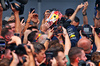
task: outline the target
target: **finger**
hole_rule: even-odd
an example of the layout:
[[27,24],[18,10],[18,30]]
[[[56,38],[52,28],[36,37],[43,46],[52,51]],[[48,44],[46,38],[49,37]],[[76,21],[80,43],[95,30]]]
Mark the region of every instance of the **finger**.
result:
[[30,13],[32,13],[36,10],[34,10]]
[[30,12],[29,13],[30,15]]
[[14,59],[17,55],[17,53],[16,55],[13,51],[12,54],[12,55]]
[[29,56],[28,55],[24,55],[24,57],[28,58]]
[[24,46],[26,51],[28,51],[28,48],[25,44]]
[[21,24],[24,20],[23,18],[21,21]]
[[24,46],[27,53],[31,52],[31,51],[25,44]]
[[12,40],[7,43],[9,44],[14,43]]

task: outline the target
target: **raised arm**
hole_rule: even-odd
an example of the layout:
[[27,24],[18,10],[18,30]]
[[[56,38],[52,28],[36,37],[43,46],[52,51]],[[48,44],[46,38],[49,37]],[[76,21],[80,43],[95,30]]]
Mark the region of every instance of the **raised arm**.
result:
[[[21,38],[21,26],[19,16],[19,11],[17,10],[11,5],[11,8],[14,13],[15,19],[15,33],[18,33],[20,36]],[[20,7],[16,2],[15,5],[19,6]]]
[[100,51],[100,39],[94,29],[94,36],[95,44],[97,48],[96,52],[97,51]]
[[29,26],[31,19],[33,15],[34,9],[31,13],[29,12],[28,18],[26,22],[25,28],[24,27],[23,31],[24,33],[26,29],[27,31],[27,29]]
[[2,24],[2,20],[3,8],[1,7],[1,3],[0,5],[0,34],[1,36]]
[[67,32],[65,28],[63,27],[62,26],[63,30],[63,34],[65,38],[65,52],[64,50],[65,55],[68,55],[68,53],[71,47],[71,43]]
[[48,31],[48,35],[47,39],[44,44],[44,45],[47,51],[49,43],[49,42],[51,38],[51,37],[53,34],[53,29],[52,29]]
[[78,5],[75,11],[71,17],[69,18],[72,22],[73,21],[77,13],[84,5],[81,3],[82,4]]
[[86,11],[88,6],[88,2],[85,2],[84,5],[84,7],[82,11],[83,19],[83,25],[84,25],[88,24],[88,20]]

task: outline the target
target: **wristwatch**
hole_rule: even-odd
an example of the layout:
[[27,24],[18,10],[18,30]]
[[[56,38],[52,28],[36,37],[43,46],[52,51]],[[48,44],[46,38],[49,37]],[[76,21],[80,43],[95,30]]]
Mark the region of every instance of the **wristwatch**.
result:
[[20,34],[18,33],[14,33],[14,35],[20,37]]
[[99,20],[100,18],[95,17],[95,19]]
[[86,14],[88,13],[83,14],[82,12],[83,17],[84,16],[88,15]]
[[49,37],[48,39],[47,37],[46,40],[50,41]]

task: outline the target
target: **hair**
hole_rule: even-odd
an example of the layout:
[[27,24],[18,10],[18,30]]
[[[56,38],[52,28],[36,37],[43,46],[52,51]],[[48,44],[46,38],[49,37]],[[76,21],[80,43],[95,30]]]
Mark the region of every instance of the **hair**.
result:
[[4,27],[7,23],[6,19],[5,21],[4,19],[2,22],[2,25],[4,25]]
[[77,57],[81,57],[81,52],[83,49],[79,47],[72,47],[69,51],[68,55],[71,63],[75,63],[74,62]]
[[100,52],[94,52],[91,57],[91,61],[96,62],[100,62]]
[[74,9],[70,8],[68,8],[67,10],[66,8],[65,14],[66,16],[70,16],[74,13]]
[[7,24],[14,23],[15,23],[15,20],[11,20],[7,22]]
[[28,39],[27,37],[28,41],[33,42],[35,40],[35,36],[37,32],[38,31],[33,31],[28,35]]
[[64,49],[62,45],[61,44],[57,44],[58,46],[51,47],[45,51],[53,52],[53,57],[55,57],[58,61],[58,57],[57,59],[58,55],[58,51],[59,53],[60,51],[64,53]]
[[1,32],[1,36],[5,37],[5,35],[7,35],[9,31],[8,28],[3,28]]
[[76,22],[80,22],[80,19],[76,16],[74,20]]
[[0,62],[0,66],[9,66],[10,65],[9,62],[10,62],[9,59],[5,58],[3,58]]
[[48,48],[52,47],[56,45],[56,43],[59,43],[59,40],[52,40],[54,41],[50,41],[48,47]]
[[100,60],[100,52],[94,52],[91,57],[91,61],[95,63],[96,66],[99,66]]
[[28,30],[37,29],[38,31],[38,27],[36,26],[32,26],[27,28]]
[[43,44],[36,42],[33,43],[35,51],[38,55],[40,52],[42,51],[40,50],[45,50],[45,46]]

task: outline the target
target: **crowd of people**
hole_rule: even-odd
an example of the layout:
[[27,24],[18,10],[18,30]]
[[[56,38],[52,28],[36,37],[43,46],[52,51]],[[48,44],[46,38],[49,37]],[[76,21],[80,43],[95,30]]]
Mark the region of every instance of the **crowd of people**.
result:
[[[26,22],[24,22],[24,19],[20,20],[19,13],[18,9],[17,11],[11,4],[12,13],[10,18],[6,20],[2,20],[3,9],[0,3],[0,66],[100,66],[100,25],[100,5],[100,1],[96,0],[95,8],[95,12],[96,12],[93,18],[94,22],[94,25],[89,25],[88,20],[87,13],[86,11],[88,7],[88,1],[85,2],[78,5],[75,10],[71,8],[66,9],[65,14],[63,15],[60,13],[59,13],[58,18],[60,14],[62,17],[58,19],[52,24],[50,24],[51,22],[47,20],[51,15],[53,12],[61,12],[60,11],[56,9],[46,10],[44,13],[44,17],[41,24],[40,29],[39,27],[40,21],[37,13],[34,13],[35,9],[31,12],[29,12],[28,17]],[[81,9],[82,9],[83,23],[83,25],[82,26],[78,26],[80,22],[80,19],[76,15],[80,10]],[[61,29],[59,30],[57,32],[57,29]],[[29,22],[33,22],[32,24]],[[54,18],[56,17],[55,15]],[[57,23],[59,22],[60,24]],[[16,5],[18,5],[17,3]]]

